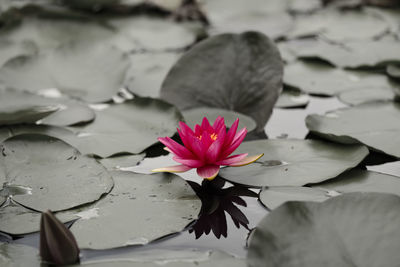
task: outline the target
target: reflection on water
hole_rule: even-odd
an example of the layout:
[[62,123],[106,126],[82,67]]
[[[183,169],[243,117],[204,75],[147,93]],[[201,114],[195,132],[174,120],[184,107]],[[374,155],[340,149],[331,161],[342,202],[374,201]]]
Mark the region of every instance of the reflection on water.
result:
[[222,236],[226,238],[228,234],[227,219],[226,214],[228,214],[235,226],[239,229],[241,226],[249,230],[249,221],[245,214],[240,210],[238,206],[247,207],[246,203],[241,196],[244,196],[257,198],[258,195],[254,192],[246,188],[239,186],[231,186],[224,189],[225,181],[218,177],[212,181],[204,180],[201,185],[192,181],[188,181],[202,201],[202,208],[200,216],[193,226],[189,229],[189,233],[194,233],[197,240],[199,238],[204,234],[207,235],[212,232],[218,239]]

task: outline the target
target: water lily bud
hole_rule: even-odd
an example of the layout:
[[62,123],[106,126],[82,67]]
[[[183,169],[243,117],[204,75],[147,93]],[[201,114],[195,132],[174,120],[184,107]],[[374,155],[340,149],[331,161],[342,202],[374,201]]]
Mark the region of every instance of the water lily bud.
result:
[[76,241],[73,235],[67,227],[56,218],[50,210],[42,213],[40,228],[40,255],[43,261],[44,261],[58,265],[74,264],[79,262],[79,249]]

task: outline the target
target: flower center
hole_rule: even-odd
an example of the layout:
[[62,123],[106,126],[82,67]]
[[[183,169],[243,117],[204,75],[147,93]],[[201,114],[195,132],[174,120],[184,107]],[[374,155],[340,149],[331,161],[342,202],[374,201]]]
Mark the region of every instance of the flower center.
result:
[[219,136],[215,133],[214,132],[211,136],[210,134],[210,138],[214,141],[216,141],[218,137]]

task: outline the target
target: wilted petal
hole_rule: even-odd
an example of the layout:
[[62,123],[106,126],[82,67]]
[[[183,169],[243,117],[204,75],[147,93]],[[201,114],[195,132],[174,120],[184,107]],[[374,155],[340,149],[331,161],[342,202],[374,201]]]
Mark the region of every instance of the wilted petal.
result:
[[240,161],[235,163],[230,164],[227,166],[238,167],[247,165],[256,161],[264,155],[265,154],[258,154],[260,155],[251,156],[247,157]]
[[42,214],[40,226],[40,253],[41,257],[44,261],[59,265],[73,264],[79,262],[79,249],[76,241],[73,235],[68,228],[55,217],[52,212],[48,210]]
[[215,163],[218,165],[224,165],[228,166],[228,165],[237,163],[241,161],[245,158],[247,157],[248,153],[245,153],[241,154],[235,155],[219,161]]
[[175,141],[168,137],[163,137],[165,138],[158,138],[158,140],[171,150],[174,154],[180,157],[187,158],[193,158],[193,154],[185,147],[176,142]]
[[200,167],[204,165],[203,161],[194,159],[184,159],[177,157],[173,157],[173,161],[174,160],[177,162],[190,167],[192,168],[196,168]]
[[193,168],[183,165],[173,165],[175,166],[171,166],[155,169],[153,169],[152,172],[163,172],[178,173],[185,172]]
[[201,177],[205,179],[211,180],[215,178],[218,175],[220,167],[217,165],[208,165],[203,167],[197,168],[197,174]]

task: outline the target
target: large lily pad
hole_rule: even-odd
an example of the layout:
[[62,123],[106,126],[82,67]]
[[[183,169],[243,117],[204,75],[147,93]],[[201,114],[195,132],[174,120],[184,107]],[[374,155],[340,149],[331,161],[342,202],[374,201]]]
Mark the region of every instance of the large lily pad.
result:
[[290,37],[302,37],[315,35],[318,36],[322,36],[330,40],[338,42],[370,39],[377,37],[385,33],[389,28],[388,24],[378,13],[363,9],[359,10],[340,11],[333,9],[325,9],[311,15],[297,16],[295,20],[295,27],[289,34]]
[[55,98],[49,98],[27,92],[8,89],[0,89],[0,124],[2,125],[22,123],[32,123],[39,122],[44,124],[65,126],[83,122],[87,122],[93,120],[95,116],[94,112],[86,105],[75,100],[69,99],[65,97]]
[[308,95],[298,90],[286,88],[284,88],[275,105],[276,108],[294,108],[305,107],[309,103],[310,99]]
[[[15,58],[3,66],[0,70],[0,81],[6,85],[14,88],[36,92],[44,89],[55,88],[65,94],[91,102],[100,102],[110,100],[112,97],[123,85],[125,73],[129,65],[129,61],[127,56],[118,50],[109,46],[98,44],[94,45],[82,44],[65,44],[65,45],[47,53],[33,56]],[[23,77],[20,73],[24,73]]]
[[145,155],[146,154],[139,154],[137,155],[125,155],[108,158],[102,159],[101,158],[100,163],[108,170],[118,170],[122,168],[127,168],[136,166],[140,161],[144,159]]
[[297,53],[298,57],[309,58],[319,58],[327,61],[338,67],[347,67],[351,68],[362,67],[373,67],[386,64],[390,62],[400,62],[400,42],[392,40],[381,40],[377,41],[372,41],[368,42],[364,41],[349,42],[342,44],[334,44],[322,41],[319,41],[305,48],[300,49]]
[[297,62],[289,65],[285,68],[284,83],[289,86],[300,89],[305,92],[314,94],[331,96],[344,91],[367,87],[377,87],[392,88],[393,86],[385,75],[363,71],[351,71],[334,68],[325,64],[305,62]]
[[238,129],[242,129],[242,128],[246,127],[248,131],[253,131],[256,127],[256,122],[251,118],[247,116],[240,113],[223,109],[215,108],[211,108],[196,108],[183,111],[182,114],[185,118],[185,122],[193,129],[196,124],[200,124],[203,118],[206,117],[210,121],[214,121],[219,116],[224,117],[225,123],[228,127],[232,125],[237,118],[239,119]]
[[175,53],[142,53],[130,55],[131,61],[133,62],[127,72],[125,84],[130,92],[143,97],[152,97],[157,98],[160,94],[161,86],[169,70],[178,59],[181,54]]
[[400,233],[397,228],[400,223],[400,197],[394,195],[374,193],[350,193],[326,201],[322,203],[306,202],[289,202],[274,210],[259,223],[251,238],[247,260],[249,266],[285,266],[289,267],[296,266],[363,266],[367,267],[380,266],[396,266],[400,260],[399,249],[400,251]]
[[172,174],[160,174],[146,175],[129,172],[112,172],[115,183],[114,187],[110,194],[94,205],[96,216],[76,221],[71,228],[80,248],[103,249],[132,245],[146,244],[156,239],[181,231],[191,222],[197,218],[201,207],[201,202],[189,185],[181,178]]
[[5,177],[6,185],[9,189],[16,188],[24,188],[26,193],[11,195],[12,199],[25,206],[40,211],[44,211],[48,209],[55,211],[67,209],[97,200],[102,195],[110,191],[113,185],[112,179],[109,173],[98,163],[93,159],[83,156],[74,148],[65,143],[60,140],[47,136],[37,135],[20,135],[7,140],[1,144],[0,167],[0,175]]
[[357,105],[369,102],[380,101],[393,101],[395,97],[394,91],[389,88],[383,87],[382,88],[378,87],[363,87],[365,88],[360,88],[343,92],[338,95],[339,99],[343,102],[349,105]]
[[400,158],[400,103],[392,102],[378,103],[372,102],[353,107],[340,109],[326,113],[325,115],[309,115],[306,119],[307,126],[310,131],[323,137],[337,142],[346,143],[362,143],[373,149]]
[[242,34],[224,34],[215,36],[199,43],[186,53],[172,68],[162,86],[161,94],[162,98],[174,104],[182,110],[200,107],[213,107],[236,111],[251,117],[256,121],[258,126],[257,131],[261,131],[269,118],[282,86],[282,76],[283,68],[278,49],[267,37],[260,33],[252,32],[247,32]]
[[96,111],[96,117],[95,121],[89,124],[81,126],[70,127],[71,130],[77,133],[77,146],[80,151],[85,154],[93,154],[102,157],[107,157],[123,152],[135,154],[140,153],[148,147],[157,142],[157,138],[161,136],[172,136],[176,131],[177,126],[182,117],[178,110],[173,106],[160,100],[148,98],[136,98],[117,105],[111,105],[106,109]]
[[283,140],[278,139],[274,140],[262,140],[245,142],[237,149],[237,153],[264,154],[262,158],[252,164],[238,168],[229,167],[225,168],[220,171],[220,176],[235,183],[251,186],[261,187],[262,186],[296,186],[320,182],[332,178],[349,169],[358,165],[368,155],[368,150],[365,146],[353,145],[338,145],[321,141],[288,139]]
[[0,265],[4,267],[12,267],[27,266],[38,267],[42,266],[38,255],[38,251],[36,248],[29,246],[17,244],[0,243]]

